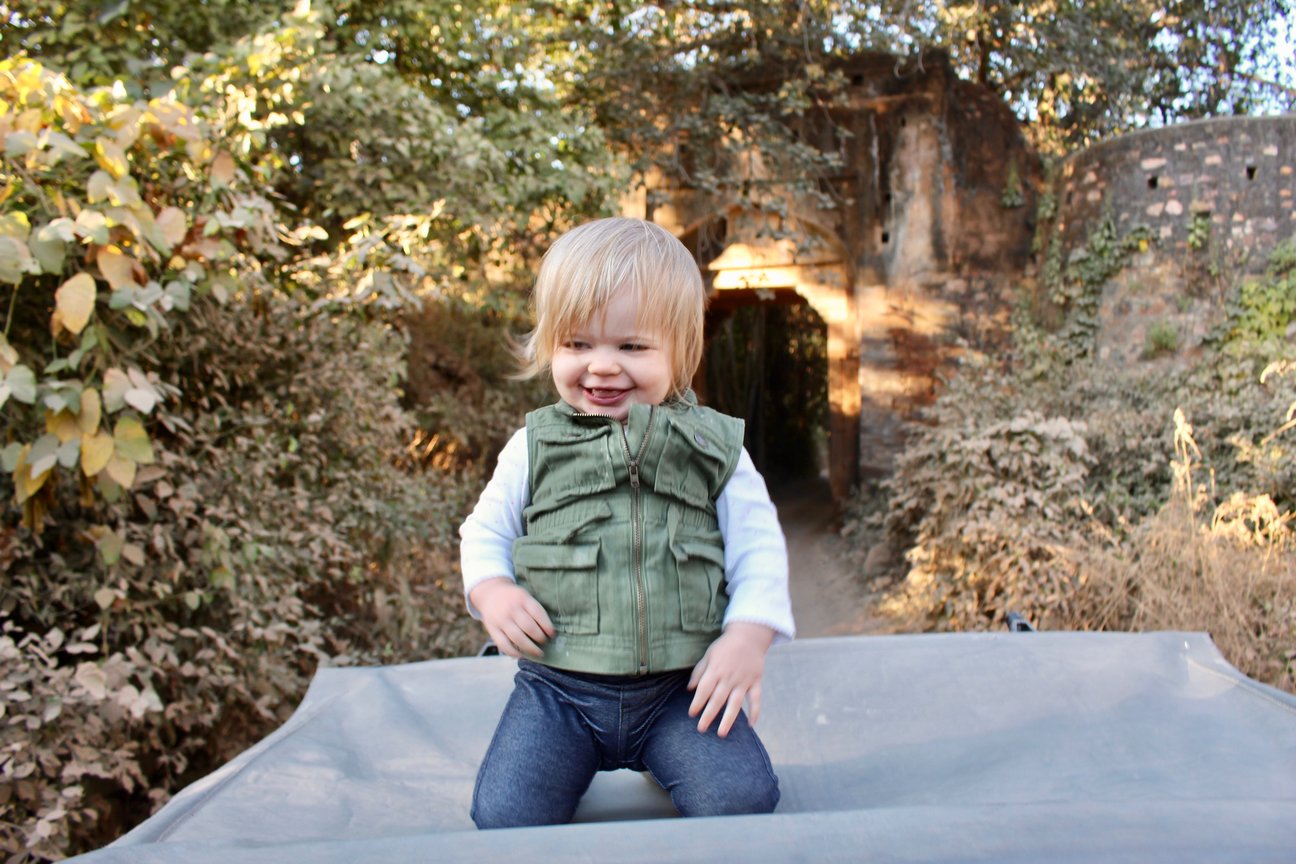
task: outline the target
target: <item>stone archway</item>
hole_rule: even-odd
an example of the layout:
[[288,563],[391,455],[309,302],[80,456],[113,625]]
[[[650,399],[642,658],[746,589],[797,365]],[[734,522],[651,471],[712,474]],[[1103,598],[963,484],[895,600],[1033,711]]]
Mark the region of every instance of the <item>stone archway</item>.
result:
[[[860,403],[859,339],[854,296],[855,273],[846,247],[839,235],[807,218],[760,213],[735,205],[711,213],[683,227],[679,233],[699,255],[699,263],[710,276],[711,295],[737,303],[779,302],[778,292],[795,292],[821,316],[827,330],[829,420],[828,425],[828,474],[833,497],[839,502],[846,498],[857,479]],[[705,232],[718,242],[709,250],[696,236]],[[719,246],[719,254],[709,254]]]

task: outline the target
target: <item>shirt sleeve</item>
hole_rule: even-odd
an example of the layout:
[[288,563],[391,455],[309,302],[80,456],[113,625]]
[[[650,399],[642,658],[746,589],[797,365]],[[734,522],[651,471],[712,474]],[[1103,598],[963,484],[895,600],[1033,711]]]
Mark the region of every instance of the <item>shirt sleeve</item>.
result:
[[460,527],[460,558],[465,600],[468,610],[473,617],[480,619],[480,614],[468,600],[469,593],[479,582],[496,577],[515,578],[512,560],[513,541],[523,533],[523,512],[529,496],[528,450],[526,432],[524,427],[513,435],[500,453],[495,470],[472,512]]
[[748,621],[768,626],[776,632],[774,644],[791,640],[796,635],[788,584],[788,564],[786,542],[765,483],[744,447],[736,469],[717,501],[717,513],[725,545],[725,568],[729,600],[723,622]]

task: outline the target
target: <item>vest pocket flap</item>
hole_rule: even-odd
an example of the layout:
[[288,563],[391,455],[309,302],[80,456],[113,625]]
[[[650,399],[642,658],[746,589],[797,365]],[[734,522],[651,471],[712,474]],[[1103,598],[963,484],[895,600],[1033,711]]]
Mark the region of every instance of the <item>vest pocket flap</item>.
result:
[[701,558],[723,568],[724,564],[724,554],[722,548],[717,548],[714,544],[698,541],[683,540],[672,543],[671,548],[677,562],[682,562],[687,560]]
[[568,423],[560,425],[540,425],[534,428],[528,426],[530,473],[533,505],[542,513],[586,496],[612,489],[617,483],[613,465],[614,443],[611,438],[613,431],[610,423],[602,422],[595,424]]
[[527,542],[527,538],[520,538],[515,544],[513,557],[515,565],[520,568],[541,570],[592,569],[596,567],[599,547],[599,543],[575,544],[560,544],[533,542]]
[[704,436],[701,430],[693,430],[682,425],[673,418],[667,418],[668,436],[655,469],[654,490],[695,507],[706,508],[710,506],[713,496],[718,495],[725,464],[717,443]]
[[538,442],[560,445],[567,444],[577,444],[600,438],[605,438],[611,434],[612,426],[608,423],[601,422],[581,424],[567,424],[560,427],[543,426],[534,430],[533,434]]
[[565,544],[539,541],[530,537],[523,537],[514,542],[513,557],[518,583],[527,589],[546,610],[559,634],[591,634],[599,632],[600,613],[597,564],[599,543]]

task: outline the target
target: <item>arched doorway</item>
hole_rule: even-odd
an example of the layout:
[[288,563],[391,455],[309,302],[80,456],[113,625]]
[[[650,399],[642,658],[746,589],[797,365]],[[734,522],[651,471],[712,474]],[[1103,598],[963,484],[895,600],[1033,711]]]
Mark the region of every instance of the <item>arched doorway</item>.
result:
[[[774,353],[781,359],[801,350],[805,361],[799,371],[815,368],[820,380],[810,392],[824,394],[825,406],[816,407],[810,394],[779,394],[774,401],[807,400],[800,407],[811,414],[803,419],[821,429],[812,446],[815,454],[823,451],[832,496],[839,502],[845,499],[858,478],[860,391],[859,341],[854,292],[854,269],[841,238],[810,219],[753,211],[735,205],[707,216],[684,228],[679,236],[694,252],[710,282],[712,311],[708,326],[713,332],[741,308],[774,308],[782,311],[741,313],[744,328],[765,327],[765,359],[769,360],[768,335],[772,326],[784,341]],[[802,434],[788,425],[794,418],[783,421],[755,421],[769,431],[774,424],[784,427],[775,440]],[[705,375],[695,383],[703,394],[709,387]],[[752,413],[733,411],[754,422]],[[755,446],[770,442],[764,433]]]
[[784,289],[759,298],[754,292],[730,291],[717,293],[708,311],[704,382],[707,403],[718,410],[747,419],[746,447],[767,482],[780,484],[828,474],[827,326],[811,305],[793,290]]

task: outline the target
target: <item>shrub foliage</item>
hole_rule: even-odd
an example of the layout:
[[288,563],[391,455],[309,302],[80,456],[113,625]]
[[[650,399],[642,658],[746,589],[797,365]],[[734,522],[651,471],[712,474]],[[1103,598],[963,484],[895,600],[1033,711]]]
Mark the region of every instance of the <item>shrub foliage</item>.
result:
[[[11,860],[52,860],[110,841],[189,781],[206,773],[283,722],[319,664],[396,662],[472,651],[477,631],[463,616],[454,570],[454,533],[479,470],[459,459],[430,470],[410,449],[421,433],[403,397],[407,336],[381,300],[410,295],[431,270],[403,254],[393,220],[361,225],[328,256],[312,245],[324,233],[306,221],[293,228],[281,199],[264,191],[266,138],[228,109],[240,91],[226,80],[220,105],[188,105],[175,95],[136,99],[119,86],[80,90],[63,76],[24,59],[0,61],[0,279],[9,287],[0,351],[0,427],[4,469],[0,493],[13,503],[0,522],[0,658],[0,850]],[[418,219],[397,226],[418,235]]]
[[[1203,356],[1185,367],[1114,368],[1097,362],[1084,334],[1067,316],[1093,317],[1086,304],[1071,304],[1051,333],[1025,324],[1018,329],[1021,362],[1008,371],[971,360],[935,403],[924,425],[915,428],[896,472],[879,492],[886,506],[860,501],[847,532],[857,545],[879,544],[902,558],[880,605],[899,628],[953,630],[1000,627],[1009,611],[1021,612],[1043,628],[1173,628],[1209,630],[1233,663],[1253,677],[1296,692],[1296,459],[1296,355],[1292,354],[1291,251],[1282,244],[1266,277],[1238,285]],[[1102,279],[1084,279],[1087,293],[1100,289]],[[1105,235],[1106,246],[1120,249],[1126,241]]]

